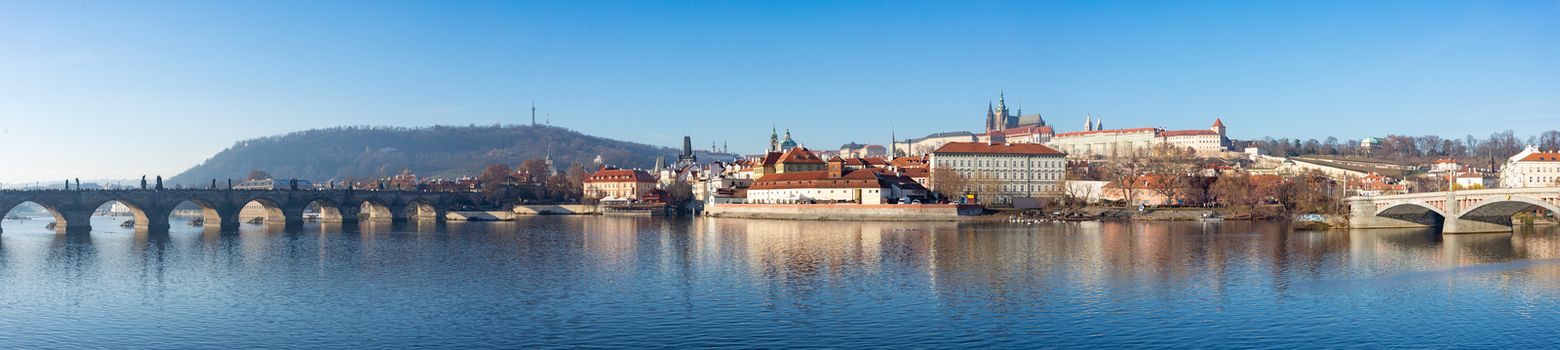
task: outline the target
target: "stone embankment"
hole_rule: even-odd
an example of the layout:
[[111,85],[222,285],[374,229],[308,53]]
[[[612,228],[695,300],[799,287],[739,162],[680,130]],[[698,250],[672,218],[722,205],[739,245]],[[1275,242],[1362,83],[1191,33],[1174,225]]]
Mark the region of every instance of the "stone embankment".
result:
[[911,221],[953,221],[960,220],[960,206],[952,204],[889,205],[826,204],[721,204],[709,206],[705,211],[705,215],[713,217],[765,219],[811,220],[828,220]]
[[589,205],[517,205],[512,210],[474,211],[452,211],[447,214],[447,220],[464,221],[513,221],[522,216],[547,215],[592,215],[600,213],[597,206]]

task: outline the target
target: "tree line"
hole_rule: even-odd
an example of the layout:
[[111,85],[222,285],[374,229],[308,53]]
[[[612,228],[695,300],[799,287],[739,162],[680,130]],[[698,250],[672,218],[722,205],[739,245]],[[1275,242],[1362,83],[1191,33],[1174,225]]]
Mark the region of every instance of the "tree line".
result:
[[1342,141],[1335,137],[1305,140],[1284,138],[1275,139],[1270,137],[1258,140],[1235,141],[1235,148],[1256,147],[1268,155],[1278,156],[1328,155],[1370,157],[1407,163],[1421,163],[1440,158],[1482,159],[1487,163],[1493,161],[1498,165],[1503,159],[1519,152],[1527,145],[1534,145],[1545,150],[1560,150],[1560,131],[1552,130],[1540,132],[1524,139],[1516,136],[1514,131],[1509,130],[1494,133],[1482,138],[1471,135],[1459,138],[1444,138],[1436,135],[1414,136],[1390,134],[1380,138],[1380,144],[1368,151],[1361,148],[1361,141],[1357,139]]

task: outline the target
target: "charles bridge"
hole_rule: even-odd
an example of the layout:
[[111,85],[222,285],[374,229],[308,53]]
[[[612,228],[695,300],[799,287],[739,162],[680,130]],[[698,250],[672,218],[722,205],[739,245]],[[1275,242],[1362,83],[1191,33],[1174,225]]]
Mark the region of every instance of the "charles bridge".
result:
[[1512,216],[1518,213],[1539,208],[1560,214],[1560,187],[1489,189],[1389,195],[1351,197],[1345,200],[1350,204],[1350,228],[1363,228],[1441,227],[1443,233],[1511,232],[1513,228]]
[[479,193],[455,192],[394,191],[342,189],[316,190],[241,190],[223,189],[201,190],[175,189],[137,189],[133,190],[0,190],[0,214],[8,213],[19,204],[30,202],[42,206],[54,216],[56,232],[90,232],[90,218],[96,210],[105,204],[116,201],[128,207],[135,220],[135,229],[151,232],[166,232],[169,228],[169,219],[176,207],[185,202],[192,203],[201,210],[206,225],[219,225],[222,230],[236,229],[240,224],[240,213],[248,203],[257,203],[264,208],[261,215],[267,223],[284,223],[290,227],[304,223],[304,210],[312,204],[319,206],[321,222],[355,223],[361,220],[380,220],[403,221],[444,220],[447,212],[473,206],[483,202]]

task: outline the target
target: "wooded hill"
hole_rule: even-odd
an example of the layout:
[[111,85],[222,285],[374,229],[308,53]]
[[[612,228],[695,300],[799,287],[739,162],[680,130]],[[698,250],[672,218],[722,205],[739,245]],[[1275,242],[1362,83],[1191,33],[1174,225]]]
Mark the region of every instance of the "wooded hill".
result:
[[[668,157],[668,163],[676,162],[677,149],[615,140],[587,135],[560,127],[542,126],[496,126],[439,126],[415,128],[359,126],[309,130],[242,141],[170,179],[168,183],[193,187],[205,187],[215,178],[221,184],[228,179],[241,180],[252,170],[264,170],[278,178],[295,178],[317,182],[380,178],[395,175],[407,169],[422,177],[454,177],[478,175],[487,165],[499,163],[513,166],[527,159],[539,159],[550,155],[559,171],[571,165],[590,167],[594,158],[599,154],[607,165],[630,168],[652,168],[656,157]],[[697,151],[702,163],[717,159],[729,160],[734,156]]]

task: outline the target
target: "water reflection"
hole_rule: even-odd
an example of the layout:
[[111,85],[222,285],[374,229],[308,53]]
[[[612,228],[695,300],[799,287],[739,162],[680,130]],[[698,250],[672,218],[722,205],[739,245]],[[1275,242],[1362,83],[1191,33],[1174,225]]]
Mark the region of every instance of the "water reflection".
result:
[[[407,346],[457,347],[634,346],[700,347],[721,345],[849,347],[912,343],[930,347],[1167,346],[1348,346],[1316,340],[1318,334],[1396,334],[1383,331],[1430,324],[1467,330],[1459,335],[1417,335],[1416,344],[1466,344],[1467,338],[1539,330],[1560,297],[1560,237],[1553,226],[1522,227],[1510,234],[1446,235],[1426,230],[1292,231],[1280,224],[1263,222],[1012,224],[849,222],[608,217],[531,217],[512,222],[369,222],[292,227],[245,225],[232,232],[184,226],[164,234],[108,229],[85,235],[62,235],[7,222],[0,237],[0,283],[1,319],[26,321],[0,323],[0,345],[27,347],[101,343],[109,339],[133,347],[154,347],[174,338],[193,346],[217,333],[225,340],[276,346],[339,347],[390,342]],[[149,331],[140,324],[167,324]]]

